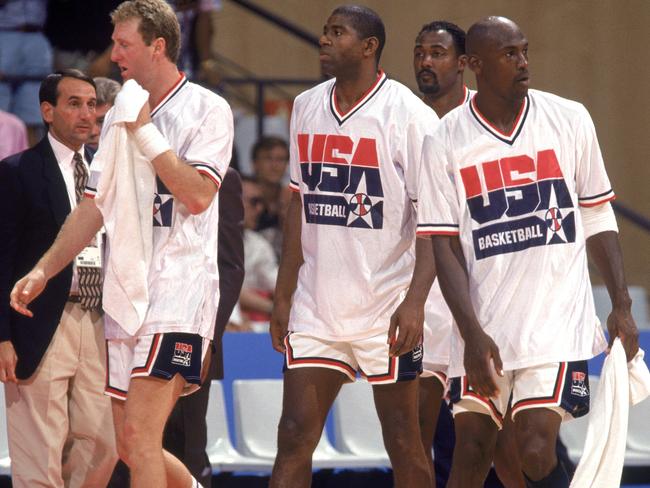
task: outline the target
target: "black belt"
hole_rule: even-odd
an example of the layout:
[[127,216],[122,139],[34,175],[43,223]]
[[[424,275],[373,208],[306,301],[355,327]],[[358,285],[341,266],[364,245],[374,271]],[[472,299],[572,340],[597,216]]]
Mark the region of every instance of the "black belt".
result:
[[78,294],[70,294],[68,297],[67,301],[73,303],[80,303],[81,301],[81,296]]

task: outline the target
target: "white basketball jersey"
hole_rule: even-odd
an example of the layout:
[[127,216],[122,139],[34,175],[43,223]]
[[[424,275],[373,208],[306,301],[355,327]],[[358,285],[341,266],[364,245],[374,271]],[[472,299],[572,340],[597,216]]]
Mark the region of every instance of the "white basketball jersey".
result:
[[[582,104],[531,89],[524,101],[511,133],[505,134],[493,127],[476,108],[475,99],[446,116],[435,134],[425,140],[418,217],[418,234],[459,235],[469,272],[472,302],[482,327],[497,342],[506,371],[549,362],[587,359],[602,351],[607,345],[595,314],[588,272],[585,239],[578,206],[600,205],[614,198],[604,165],[591,118]],[[452,336],[450,376],[463,375],[463,342],[455,327]]]
[[[423,334],[424,353],[423,360],[423,365],[426,370],[432,367],[441,372],[446,374],[449,360],[451,333],[453,326],[453,317],[445,301],[440,288],[438,279],[436,278],[430,290],[425,306],[425,318]],[[469,102],[476,92],[464,86],[463,97],[460,102],[459,107]],[[423,165],[428,163],[423,161]]]
[[352,340],[370,337],[388,330],[391,315],[404,296],[411,279],[414,262],[415,209],[418,169],[424,134],[432,132],[438,122],[436,114],[407,88],[380,72],[374,86],[345,114],[337,107],[335,79],[325,82],[296,97],[291,120],[290,161],[291,189],[300,192],[303,205],[302,232],[301,239],[304,262],[300,269],[290,317],[289,329],[329,340]]
[[[192,215],[182,203],[178,202],[158,177],[152,217],[153,233],[152,261],[148,276],[149,307],[143,323],[136,336],[164,332],[184,332],[197,334],[212,339],[219,295],[219,279],[217,263],[218,197],[215,196],[210,206],[199,215]],[[234,130],[231,110],[225,100],[207,89],[190,82],[183,76],[151,112],[152,121],[164,136],[178,157],[214,181],[219,186],[230,162]],[[105,315],[106,338],[121,338],[129,336],[110,316]],[[91,173],[86,194],[93,194],[99,175],[96,168]],[[106,252],[111,252],[109,241]]]

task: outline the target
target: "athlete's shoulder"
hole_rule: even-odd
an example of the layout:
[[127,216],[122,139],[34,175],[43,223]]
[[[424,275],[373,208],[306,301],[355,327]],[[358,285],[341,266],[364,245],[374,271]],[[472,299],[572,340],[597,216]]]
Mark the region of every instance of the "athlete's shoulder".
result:
[[410,88],[398,81],[387,77],[384,89],[394,102],[412,106],[418,109],[422,106],[426,107],[426,105],[419,96],[416,95]]
[[529,89],[528,95],[531,102],[535,107],[545,110],[552,110],[556,112],[561,113],[568,117],[582,117],[589,114],[587,110],[582,103],[559,96],[552,93],[534,89]]
[[392,112],[391,117],[403,121],[403,123],[422,121],[426,123],[434,123],[440,120],[434,110],[430,107],[417,95],[409,88],[398,81],[391,79],[387,79],[386,83],[384,96],[390,105]]
[[230,107],[227,101],[222,97],[216,93],[204,87],[189,81],[185,87],[187,99],[193,101],[199,104],[204,108],[215,107],[224,110],[231,111]]
[[471,117],[471,113],[470,109],[471,99],[466,103],[461,104],[451,110],[441,118],[441,126],[449,127],[451,128],[459,124],[467,124],[467,119]]

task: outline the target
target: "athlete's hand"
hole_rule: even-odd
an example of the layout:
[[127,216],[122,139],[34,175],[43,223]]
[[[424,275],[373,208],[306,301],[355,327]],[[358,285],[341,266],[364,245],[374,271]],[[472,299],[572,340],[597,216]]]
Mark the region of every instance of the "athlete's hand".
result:
[[17,361],[17,357],[15,350],[10,340],[0,342],[0,381],[4,383],[9,382],[17,383],[17,380],[15,374],[15,368]]
[[276,299],[274,303],[273,309],[270,321],[270,334],[273,348],[280,353],[285,353],[284,339],[288,331],[288,326],[291,303]]
[[151,122],[151,117],[150,113],[151,111],[150,106],[148,100],[142,107],[135,122],[130,122],[124,123],[127,129],[133,132],[137,131],[139,128]]
[[504,375],[503,370],[503,366],[498,347],[489,335],[482,331],[480,331],[465,339],[464,364],[466,373],[469,384],[475,392],[484,397],[495,397],[499,392],[492,369],[500,376]]
[[424,318],[424,308],[405,299],[397,308],[390,319],[390,324],[387,341],[390,346],[388,354],[392,357],[400,356],[411,351],[422,343]]
[[639,333],[629,308],[620,307],[620,308],[615,307],[607,318],[607,326],[609,334],[609,349],[611,349],[615,338],[619,337],[624,348],[628,362],[632,360],[638,351],[639,347],[638,339]]
[[38,268],[33,268],[26,276],[22,278],[15,284],[10,296],[10,306],[20,314],[33,318],[33,314],[26,306],[41,294],[46,285],[47,280],[43,271]]

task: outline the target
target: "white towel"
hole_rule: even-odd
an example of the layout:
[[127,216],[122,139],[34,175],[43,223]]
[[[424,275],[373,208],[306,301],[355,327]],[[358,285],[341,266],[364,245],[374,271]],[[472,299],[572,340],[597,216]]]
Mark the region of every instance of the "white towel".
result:
[[130,132],[126,129],[125,122],[134,122],[150,95],[133,80],[128,80],[116,97],[114,108],[93,165],[98,164],[101,170],[95,201],[103,216],[109,245],[109,252],[104,268],[103,308],[129,335],[134,335],[143,323],[148,308],[149,300],[147,277],[151,261],[152,247],[152,213],[155,190],[155,172],[151,164],[141,153]]
[[629,400],[631,405],[633,406],[639,403],[649,396],[650,396],[650,371],[644,360],[644,351],[640,348],[638,352],[635,356],[628,364],[630,396]]
[[643,359],[644,353],[641,348],[633,360],[627,363],[625,352],[619,338],[616,338],[609,354],[604,362],[597,394],[591,405],[589,423],[583,454],[570,486],[574,488],[610,488],[619,486],[625,457],[628,417],[630,403],[635,404],[647,397],[650,392],[650,373]]

